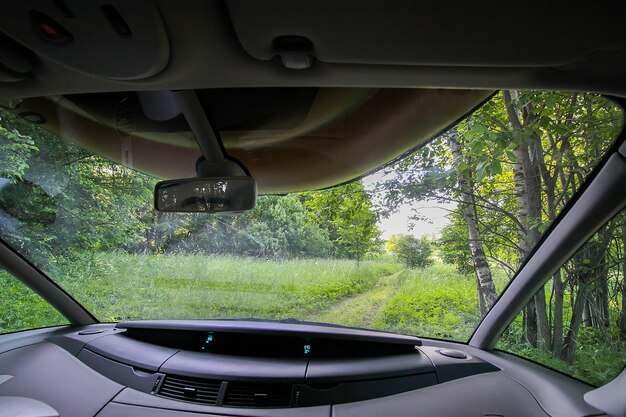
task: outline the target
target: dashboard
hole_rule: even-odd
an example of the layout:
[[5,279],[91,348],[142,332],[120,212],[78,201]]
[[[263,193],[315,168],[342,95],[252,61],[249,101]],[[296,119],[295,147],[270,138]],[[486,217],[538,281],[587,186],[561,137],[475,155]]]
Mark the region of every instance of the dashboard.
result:
[[[78,336],[102,334],[85,343],[76,357],[93,369],[121,384],[145,393],[170,399],[214,406],[259,408],[306,407],[354,402],[400,393],[434,385],[439,383],[432,360],[420,347],[423,343],[418,338],[373,331],[309,324],[256,321],[150,321],[120,323],[113,330],[105,332],[86,331]],[[444,350],[430,354],[446,359],[449,368],[448,379],[498,370],[494,366],[477,358],[471,358],[459,351]]]
[[[144,321],[94,325],[80,328],[56,328],[0,337],[0,399],[21,397],[36,401],[57,411],[60,416],[136,417],[151,416],[173,417],[228,416],[363,416],[470,415],[545,416],[551,402],[571,395],[573,390],[583,395],[584,388],[565,378],[559,385],[569,381],[563,392],[553,391],[548,399],[533,391],[517,377],[510,377],[511,362],[490,353],[478,351],[467,346],[388,333],[307,323],[251,320],[183,320],[179,321]],[[56,415],[39,413],[32,416]]]

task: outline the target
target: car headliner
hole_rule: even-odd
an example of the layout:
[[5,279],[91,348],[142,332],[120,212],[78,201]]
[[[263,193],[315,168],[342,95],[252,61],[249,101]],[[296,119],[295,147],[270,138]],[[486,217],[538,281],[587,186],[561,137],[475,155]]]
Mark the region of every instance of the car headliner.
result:
[[[493,89],[505,88],[579,90],[621,95],[626,94],[626,35],[620,2],[560,5],[532,0],[512,11],[486,2],[427,3],[401,0],[383,2],[356,0],[310,2],[287,0],[256,2],[252,0],[202,1],[140,0],[131,2],[111,1],[128,19],[137,36],[124,45],[100,16],[99,6],[94,3],[67,0],[66,5],[93,19],[65,18],[54,2],[21,1],[0,3],[0,30],[35,51],[29,76],[21,81],[0,84],[0,98],[31,97],[94,92],[276,86],[351,87],[399,87]],[[301,36],[311,40],[316,58],[310,69],[288,70],[272,54],[272,41],[279,35]],[[35,7],[67,25],[74,35],[73,43],[61,46],[42,43],[29,28],[28,13]],[[516,23],[533,22],[521,40],[516,33]]]
[[[96,3],[67,1],[72,17],[54,2],[0,2],[0,30],[1,64],[16,76],[9,82],[0,82],[0,98],[4,107],[15,107],[15,98],[48,97],[57,107],[28,99],[13,110],[20,113],[42,110],[49,122],[47,128],[121,163],[123,135],[114,129],[117,102],[94,124],[93,105],[57,99],[61,95],[190,89],[206,90],[260,87],[322,87],[310,107],[306,125],[278,133],[263,128],[219,131],[227,152],[242,163],[257,180],[260,193],[279,193],[323,188],[354,179],[415,148],[468,113],[498,88],[581,90],[620,95],[626,93],[626,38],[616,8],[573,4],[565,8],[533,1],[514,11],[518,20],[533,22],[524,39],[515,39],[515,20],[506,9],[483,4],[422,4],[407,0],[386,2],[348,0],[307,2],[280,0],[257,2],[248,0],[196,1],[139,0],[134,2],[112,1],[131,26],[134,36],[124,39],[110,27]],[[195,175],[195,160],[200,154],[188,132],[151,137],[134,131],[132,167],[165,179]],[[40,11],[64,25],[74,36],[67,44],[46,44],[30,26],[30,10]],[[312,66],[300,70],[287,68],[281,62],[287,52],[277,42],[286,36],[307,41],[304,51],[311,59]],[[96,103],[116,94],[90,96]],[[386,87],[405,87],[413,89],[396,91]]]

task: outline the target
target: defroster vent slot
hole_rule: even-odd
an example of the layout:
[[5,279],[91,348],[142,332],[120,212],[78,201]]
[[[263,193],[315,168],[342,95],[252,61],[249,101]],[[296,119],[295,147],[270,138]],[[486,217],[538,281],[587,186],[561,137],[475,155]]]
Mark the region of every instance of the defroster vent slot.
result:
[[225,406],[239,407],[272,408],[289,407],[291,403],[292,385],[288,384],[256,383],[246,382],[229,382],[223,404]]
[[222,382],[218,380],[212,380],[198,379],[167,375],[164,380],[157,395],[177,400],[186,401],[210,405],[216,405]]

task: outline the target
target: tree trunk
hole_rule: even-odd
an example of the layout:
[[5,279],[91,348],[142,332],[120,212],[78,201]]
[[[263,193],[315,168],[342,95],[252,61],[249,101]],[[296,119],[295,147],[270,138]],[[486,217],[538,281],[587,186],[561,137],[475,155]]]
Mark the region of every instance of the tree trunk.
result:
[[553,275],[552,282],[554,295],[553,318],[552,352],[553,356],[560,357],[563,346],[563,314],[565,286],[561,278],[561,269]]
[[592,325],[592,321],[591,318],[592,316],[590,312],[590,304],[588,300],[586,300],[583,305],[582,316],[582,320],[581,324],[583,327],[587,327]]
[[[543,153],[541,149],[541,139],[535,134],[531,134],[530,146],[525,140],[520,140],[514,151],[516,160],[513,167],[515,195],[519,218],[525,229],[518,230],[518,245],[520,249],[520,264],[524,261],[541,237],[539,227],[542,221],[541,176],[541,167],[543,163]],[[530,343],[546,351],[550,351],[551,343],[551,337],[547,314],[545,294],[542,288],[535,296],[533,302],[528,305],[525,316],[527,337]],[[503,95],[509,121],[514,133],[522,135],[526,125],[532,123],[534,117],[531,105],[526,103],[523,107],[522,113],[524,124],[520,121],[513,98],[515,94],[503,89]]]
[[535,298],[536,316],[538,332],[538,347],[546,352],[550,351],[552,343],[549,323],[548,319],[545,292],[543,286],[536,295]]
[[[470,180],[457,171],[457,180],[459,188],[461,192],[461,200],[464,207],[463,216],[468,228],[468,242],[472,258],[476,273],[479,293],[479,300],[483,300],[484,304],[481,309],[485,312],[490,308],[497,299],[495,287],[490,269],[485,252],[478,225],[478,221],[475,201],[473,197],[473,191]],[[460,144],[458,140],[458,134],[454,130],[450,134],[448,141],[453,158],[453,162],[455,166],[459,165],[463,158]]]
[[527,342],[531,344],[534,348],[538,346],[537,341],[537,336],[538,332],[537,327],[537,319],[536,312],[535,299],[533,296],[529,301],[523,311],[524,329],[525,327],[526,338]]
[[477,273],[475,273],[476,283],[477,292],[478,298],[478,302],[479,310],[481,317],[484,317],[488,311],[489,307],[486,304],[483,293],[480,289],[480,281]]
[[576,353],[578,332],[582,323],[584,307],[586,303],[586,288],[582,285],[578,291],[572,309],[572,313],[569,328],[566,337],[565,336],[563,351],[561,357],[562,359],[571,364],[573,361]]
[[468,226],[469,245],[476,271],[479,287],[480,295],[484,301],[485,313],[494,304],[497,298],[495,287],[485,253],[478,226],[475,202],[474,203],[473,198],[471,203],[467,205],[463,216]]
[[609,327],[609,299],[608,276],[608,271],[604,268],[604,270],[599,273],[595,287],[595,296],[591,311],[592,323],[593,326],[598,328],[605,329]]
[[[528,147],[529,152],[528,157],[524,162],[524,166],[528,204],[527,205],[528,222],[527,227],[529,250],[533,249],[540,239],[542,235],[539,228],[542,222],[542,184],[541,167],[544,165],[541,138],[535,133],[531,133],[531,141]],[[538,331],[538,347],[545,351],[549,351],[551,346],[551,337],[547,313],[545,291],[543,288],[535,295],[536,316]],[[524,104],[522,112],[525,127],[532,124],[536,116],[534,115],[531,102]]]

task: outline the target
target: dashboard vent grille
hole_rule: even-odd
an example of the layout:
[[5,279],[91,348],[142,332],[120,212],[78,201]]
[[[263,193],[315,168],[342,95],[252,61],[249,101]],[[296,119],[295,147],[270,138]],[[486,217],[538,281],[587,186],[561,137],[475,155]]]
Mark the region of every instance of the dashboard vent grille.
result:
[[224,406],[243,407],[274,408],[283,407],[289,407],[291,403],[291,398],[292,386],[285,384],[252,383],[240,382],[229,382],[223,404]]
[[189,378],[176,376],[175,377],[169,375],[165,377],[158,393],[161,396],[173,399],[198,403],[216,405],[221,385],[221,381],[215,380],[209,380]]

